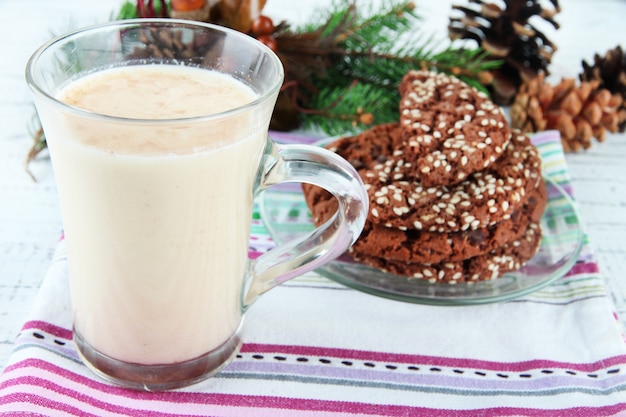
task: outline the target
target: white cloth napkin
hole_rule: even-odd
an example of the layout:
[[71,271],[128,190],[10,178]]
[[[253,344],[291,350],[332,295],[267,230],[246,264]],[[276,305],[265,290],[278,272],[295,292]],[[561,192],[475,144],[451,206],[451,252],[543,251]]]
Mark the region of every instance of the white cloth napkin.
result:
[[[71,340],[71,316],[64,249],[61,243],[7,366],[0,379],[0,414],[65,416],[74,415],[108,416],[125,415],[158,416],[477,416],[607,416],[626,414],[626,344],[589,244],[585,244],[577,263],[567,275],[535,293],[507,302],[473,306],[443,307],[404,303],[372,296],[336,284],[315,273],[303,275],[265,294],[247,313],[240,355],[220,373],[206,381],[178,391],[152,393],[127,390],[107,384],[90,373],[79,360]],[[542,152],[545,173],[572,191],[557,132],[544,132],[532,138]],[[256,215],[253,227],[254,251],[264,251],[274,245]],[[283,141],[304,141],[308,140],[277,133],[276,138]]]

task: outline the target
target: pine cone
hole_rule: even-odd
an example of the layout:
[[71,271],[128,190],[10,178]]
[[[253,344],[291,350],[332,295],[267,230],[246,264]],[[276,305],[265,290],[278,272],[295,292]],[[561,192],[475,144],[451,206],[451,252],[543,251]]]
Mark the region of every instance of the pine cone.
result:
[[618,108],[622,105],[623,99],[617,94],[611,94],[606,88],[600,88],[598,80],[584,81],[577,85],[574,78],[564,78],[559,84],[554,86],[545,82],[545,75],[541,75],[521,86],[511,107],[511,126],[529,133],[550,129],[560,130],[564,151],[569,152],[574,152],[591,147],[593,137],[600,142],[604,141],[607,130],[615,133],[618,129]]
[[626,129],[626,56],[620,46],[606,52],[604,58],[595,53],[593,66],[583,60],[582,65],[584,70],[579,77],[581,81],[587,81],[598,80],[600,88],[605,88],[613,94],[621,95],[622,103],[618,110],[618,130],[623,133]]
[[556,30],[560,27],[553,17],[561,10],[557,0],[550,0],[554,9],[544,9],[538,0],[504,0],[504,8],[481,0],[469,0],[470,4],[466,7],[457,5],[452,8],[464,13],[463,18],[451,17],[448,30],[450,39],[473,39],[492,56],[493,60],[504,60],[504,64],[493,71],[493,81],[491,85],[487,85],[495,102],[500,105],[511,104],[521,84],[535,78],[540,73],[548,73],[548,66],[557,47],[545,35],[529,22],[532,17],[537,16],[550,23]]
[[183,33],[175,29],[165,28],[159,29],[148,27],[141,31],[138,37],[129,37],[130,39],[123,38],[124,48],[129,50],[128,55],[139,59],[147,57],[162,57],[182,59],[187,59],[193,56],[202,56],[209,57],[215,54],[219,54],[223,43],[223,36],[219,37],[206,36],[202,34],[196,35],[191,39],[183,39]]

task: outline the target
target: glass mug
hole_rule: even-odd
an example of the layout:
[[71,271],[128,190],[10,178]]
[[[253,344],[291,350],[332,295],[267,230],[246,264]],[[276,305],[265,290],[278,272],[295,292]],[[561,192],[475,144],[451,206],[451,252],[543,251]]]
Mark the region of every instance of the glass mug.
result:
[[[276,145],[267,135],[270,118],[284,77],[281,62],[273,52],[249,36],[220,26],[170,19],[139,19],[113,22],[86,28],[50,41],[35,52],[26,66],[26,75],[47,140],[57,184],[67,247],[75,345],[88,368],[107,380],[129,388],[152,390],[172,389],[196,383],[216,373],[234,357],[242,343],[240,333],[244,311],[264,292],[298,275],[314,269],[342,254],[360,235],[367,213],[367,194],[357,173],[346,161],[325,149],[303,145]],[[283,182],[308,182],[326,189],[338,199],[339,209],[331,220],[307,235],[277,247],[252,261],[247,255],[254,196],[269,186]],[[183,75],[211,82],[206,93],[192,87],[182,93],[172,93],[173,85],[182,85]],[[218,96],[218,84],[243,94],[241,99],[222,106],[232,93]],[[136,112],[157,103],[175,106],[170,115],[156,111]],[[139,80],[149,80],[155,91],[133,90]],[[77,97],[107,109],[86,109]],[[121,90],[125,95],[109,98],[113,90]],[[119,104],[121,115],[108,111]]]

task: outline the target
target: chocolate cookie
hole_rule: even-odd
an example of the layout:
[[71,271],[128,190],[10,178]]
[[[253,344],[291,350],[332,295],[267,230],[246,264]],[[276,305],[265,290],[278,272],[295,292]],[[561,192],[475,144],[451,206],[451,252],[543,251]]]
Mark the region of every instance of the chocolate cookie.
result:
[[542,180],[540,154],[524,133],[516,132],[502,155],[486,169],[472,174],[465,180],[450,186],[425,186],[419,179],[415,179],[407,169],[407,163],[402,159],[395,158],[376,164],[371,169],[361,173],[365,183],[369,186],[370,212],[373,222],[389,227],[422,230],[442,233],[480,229],[507,219],[527,201],[529,196]]
[[355,260],[392,274],[426,280],[433,283],[442,282],[453,284],[461,282],[473,282],[498,278],[504,273],[517,270],[535,254],[541,242],[541,229],[538,223],[532,222],[521,237],[498,248],[486,254],[473,257],[466,260],[454,261],[446,261],[434,264],[426,264],[395,261],[375,256],[351,253]]
[[376,164],[383,163],[394,156],[398,156],[402,154],[397,150],[397,146],[402,140],[402,131],[398,129],[397,123],[389,123],[375,126],[355,136],[340,138],[324,147],[338,154],[350,162],[357,171],[360,171],[372,168]]
[[[513,213],[521,208],[541,181],[541,161],[538,151],[525,134],[516,131],[503,155],[487,169],[473,174],[465,180],[452,186],[426,187],[408,172],[412,164],[396,157],[400,151],[396,150],[393,143],[398,136],[399,127],[396,123],[377,126],[360,135],[340,139],[327,146],[352,163],[358,170],[367,188],[370,201],[369,221],[382,226],[404,230],[412,229],[443,233],[473,230],[487,227],[510,218]],[[315,186],[303,185],[304,192],[315,222],[324,217],[322,213],[336,210],[336,204],[330,195]]]
[[[365,171],[377,164],[384,163],[396,153],[395,148],[401,140],[401,132],[396,123],[377,125],[357,135],[350,137],[344,137],[336,140],[325,147],[346,159],[359,173],[363,177]],[[336,201],[331,194],[320,188],[309,184],[303,184],[302,187],[315,224],[319,225],[329,218],[337,210],[338,206]],[[366,188],[372,187],[365,183]]]
[[[484,254],[518,238],[525,232],[531,222],[538,223],[541,218],[547,202],[547,196],[545,185],[542,181],[539,187],[535,190],[522,208],[512,213],[510,218],[487,227],[473,230],[445,233],[422,231],[411,229],[405,230],[390,228],[368,221],[361,235],[351,249],[357,255],[372,255],[392,261],[433,264],[445,261],[457,261]],[[327,212],[324,216],[331,214]]]
[[402,160],[412,162],[412,167],[408,172],[413,176],[419,178],[423,186],[450,185],[465,179],[471,174],[488,167],[495,162],[504,151],[511,137],[511,133],[502,109],[490,101],[487,96],[455,77],[444,74],[425,71],[409,71],[403,78],[399,86],[401,96],[400,105],[400,124],[403,130]]

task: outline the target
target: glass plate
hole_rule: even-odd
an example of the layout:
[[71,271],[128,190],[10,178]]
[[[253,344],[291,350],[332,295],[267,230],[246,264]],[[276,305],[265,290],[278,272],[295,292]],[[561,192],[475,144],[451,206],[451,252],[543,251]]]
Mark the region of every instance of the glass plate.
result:
[[[545,179],[549,198],[541,223],[543,234],[541,245],[536,255],[520,270],[506,274],[495,280],[456,284],[434,283],[387,273],[356,262],[345,255],[316,270],[320,274],[336,282],[363,292],[386,298],[407,302],[437,305],[465,305],[498,302],[508,300],[528,294],[546,286],[566,274],[577,261],[583,242],[583,235],[578,213],[572,201],[564,189],[550,179]],[[259,209],[262,220],[270,235],[277,243],[281,243],[305,232],[313,229],[312,219],[299,184],[282,184],[271,188],[262,193],[259,200]]]

